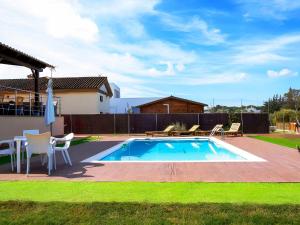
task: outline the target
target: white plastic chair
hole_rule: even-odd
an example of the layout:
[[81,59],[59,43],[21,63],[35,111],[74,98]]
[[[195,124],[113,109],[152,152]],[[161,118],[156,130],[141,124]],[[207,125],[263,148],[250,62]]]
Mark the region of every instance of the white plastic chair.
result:
[[14,160],[15,160],[14,158],[15,154],[14,141],[12,140],[2,140],[1,142],[0,140],[0,145],[6,144],[7,146],[8,144],[8,147],[0,150],[0,155],[4,156],[5,155],[10,155],[11,159],[11,167],[13,172],[14,170]]
[[[55,142],[54,153],[55,166],[56,164],[56,159],[55,155],[56,151],[60,151],[62,154],[64,160],[66,164],[68,163],[71,167],[72,165],[72,164],[68,151],[69,148],[72,140],[74,138],[74,134],[72,133],[69,134],[62,138],[54,138]],[[64,143],[64,146],[60,147],[57,147],[56,144],[58,143]]]
[[48,172],[49,176],[53,167],[53,145],[54,143],[51,137],[50,131],[45,133],[39,134],[24,134],[27,139],[27,143],[28,143],[26,147],[27,157],[27,174],[29,174],[30,168],[30,161],[32,154],[39,154],[47,156],[48,160]]
[[[33,135],[39,134],[39,130],[23,130],[23,136],[25,137],[26,134],[35,134]],[[24,160],[24,154],[26,151],[26,147],[28,143],[26,142],[24,142],[22,146],[22,163]]]

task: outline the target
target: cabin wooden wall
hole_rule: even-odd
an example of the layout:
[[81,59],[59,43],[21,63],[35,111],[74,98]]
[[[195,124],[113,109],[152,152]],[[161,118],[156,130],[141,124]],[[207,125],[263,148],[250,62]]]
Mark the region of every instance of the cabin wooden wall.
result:
[[163,104],[169,104],[170,108],[170,113],[203,113],[204,111],[204,106],[196,104],[190,103],[191,102],[182,101],[174,99],[169,99],[171,100],[165,100],[154,103],[149,105],[141,106],[140,109],[140,113],[167,113],[167,106]]

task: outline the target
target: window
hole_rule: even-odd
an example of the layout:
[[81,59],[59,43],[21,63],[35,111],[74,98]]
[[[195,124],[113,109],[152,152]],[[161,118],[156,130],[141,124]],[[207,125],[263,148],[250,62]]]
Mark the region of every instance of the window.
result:
[[100,102],[103,102],[103,97],[104,96],[100,95]]

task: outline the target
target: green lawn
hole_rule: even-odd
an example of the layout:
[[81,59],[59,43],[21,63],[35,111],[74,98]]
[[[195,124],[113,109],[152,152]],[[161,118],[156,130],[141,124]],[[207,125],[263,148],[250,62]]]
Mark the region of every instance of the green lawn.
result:
[[267,224],[300,224],[300,184],[292,183],[169,183],[121,182],[74,182],[52,181],[15,181],[13,182],[0,182],[0,224]]
[[296,146],[299,145],[300,147],[300,138],[294,138],[294,139],[279,137],[261,136],[252,136],[250,137],[255,138],[264,141],[280,145],[287,147],[293,148],[296,149]]
[[137,224],[135,225],[152,224],[185,224],[189,225],[198,224],[223,225],[233,224],[238,225],[244,225],[249,224],[253,225],[292,224],[300,224],[300,205],[281,205],[277,206],[267,205],[224,204],[219,203],[215,204],[210,203],[204,204],[162,204],[140,203],[102,203],[98,202],[92,203],[63,203],[59,202],[51,203],[23,202],[5,202],[0,205],[0,224],[6,225],[13,224],[18,224],[22,225],[27,224],[33,225],[54,224],[70,225],[77,224],[92,224],[96,225],[101,224],[110,225],[108,224],[126,225]]
[[197,203],[201,202],[224,203],[245,203],[268,204],[300,204],[300,184],[292,183],[286,183],[282,184],[274,183],[162,183],[140,182],[77,182],[55,181],[5,181],[0,183],[0,201],[8,201],[13,200],[47,202],[53,201],[74,202],[136,202],[159,203]]

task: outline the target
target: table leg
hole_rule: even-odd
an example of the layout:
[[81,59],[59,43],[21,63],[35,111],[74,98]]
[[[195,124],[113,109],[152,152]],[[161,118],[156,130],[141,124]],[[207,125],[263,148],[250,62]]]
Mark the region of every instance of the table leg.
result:
[[21,146],[21,140],[17,140],[16,142],[17,148],[17,173],[20,173],[21,171],[20,159],[20,155],[21,149],[20,150]]

